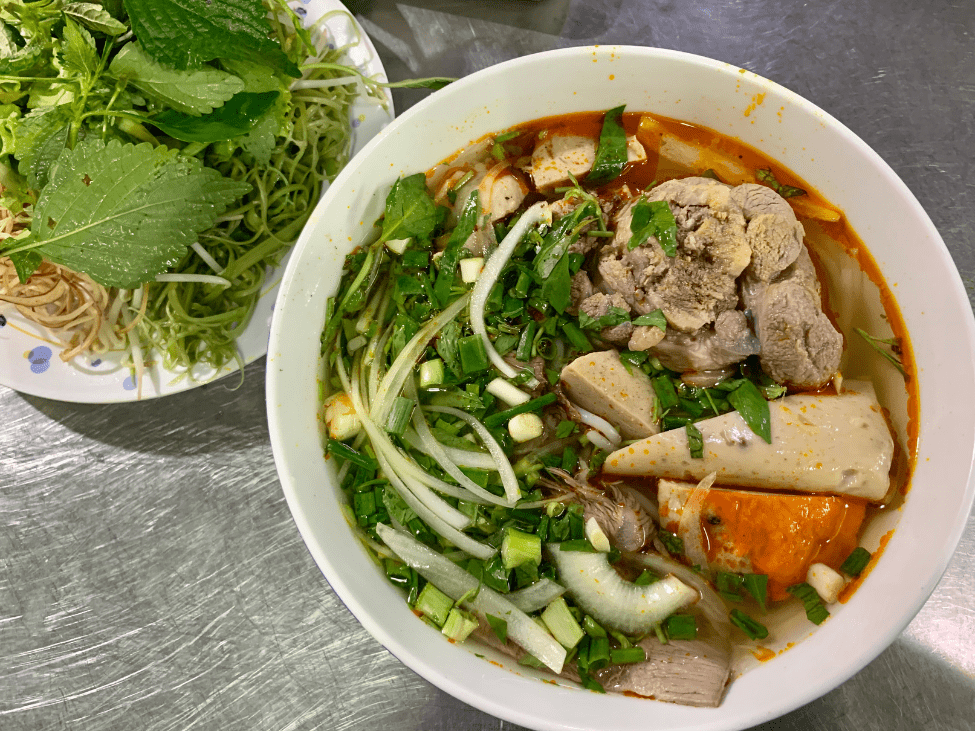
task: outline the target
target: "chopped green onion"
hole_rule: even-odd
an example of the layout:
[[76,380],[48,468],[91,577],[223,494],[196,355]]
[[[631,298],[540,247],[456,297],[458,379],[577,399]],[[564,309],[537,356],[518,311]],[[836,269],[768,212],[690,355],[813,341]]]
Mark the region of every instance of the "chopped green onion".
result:
[[528,324],[522,332],[515,354],[516,359],[522,362],[526,362],[530,360],[532,355],[532,347],[537,327],[535,320],[530,320]]
[[489,428],[495,428],[500,426],[516,415],[537,411],[555,402],[557,399],[556,393],[548,393],[541,396],[509,409],[490,415],[483,420],[483,424]]
[[663,624],[663,628],[668,638],[672,640],[694,640],[697,636],[697,630],[696,617],[689,615],[674,614],[668,617]]
[[593,349],[592,345],[583,331],[578,326],[571,322],[567,321],[562,326],[563,331],[570,343],[577,349],[585,353],[591,352]]
[[442,633],[451,639],[457,642],[463,642],[478,626],[478,621],[474,615],[458,608],[454,607],[450,611],[442,629]]
[[678,406],[679,402],[678,395],[671,378],[665,375],[661,375],[651,379],[652,386],[656,394],[661,408],[666,410]]
[[729,615],[731,623],[740,628],[751,640],[761,639],[765,639],[769,633],[767,628],[762,624],[753,619],[739,609],[732,609]]
[[555,639],[568,649],[576,646],[585,634],[572,614],[564,598],[559,597],[548,605],[541,615],[542,620]]
[[533,533],[526,533],[509,526],[505,531],[501,547],[501,553],[504,569],[509,570],[526,563],[531,563],[537,566],[541,561],[541,539]]
[[611,664],[627,664],[638,663],[646,661],[646,653],[643,647],[635,646],[634,647],[613,649],[610,652],[610,660]]
[[583,620],[583,628],[586,634],[592,637],[601,638],[607,637],[607,633],[605,629],[596,622],[594,618],[587,614]]
[[328,454],[332,454],[359,467],[369,470],[374,470],[378,469],[378,464],[374,459],[362,454],[344,443],[333,439],[328,439],[325,451]]
[[403,436],[412,417],[415,403],[412,399],[400,396],[394,399],[386,424],[386,431],[396,436]]
[[458,342],[458,351],[461,367],[466,375],[468,375],[482,371],[488,368],[490,363],[482,338],[477,333],[469,336],[461,338]]
[[442,384],[445,376],[444,363],[440,358],[435,358],[421,363],[419,370],[419,386],[422,388]]
[[858,577],[867,565],[871,557],[871,553],[862,547],[857,547],[847,558],[840,567],[840,570],[849,575]]
[[415,608],[427,616],[441,628],[447,620],[450,611],[454,604],[453,600],[431,583],[427,583],[417,598]]
[[521,271],[515,285],[509,292],[510,296],[517,299],[525,299],[528,295],[530,286],[533,282],[531,275],[525,271]]
[[818,594],[814,588],[805,582],[788,587],[786,591],[801,600],[804,606],[807,618],[813,623],[818,625],[831,615],[821,600]]

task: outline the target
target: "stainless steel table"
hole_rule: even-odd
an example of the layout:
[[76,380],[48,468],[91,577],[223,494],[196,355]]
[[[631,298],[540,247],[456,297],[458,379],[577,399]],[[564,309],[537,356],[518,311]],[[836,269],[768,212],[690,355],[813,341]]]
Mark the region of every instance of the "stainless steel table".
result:
[[[53,402],[0,390],[0,729],[180,729],[449,731],[516,728],[458,702],[415,676],[368,635],[332,593],[298,536],[277,482],[266,430],[263,361],[249,366],[241,389],[232,378],[152,403],[88,406]],[[768,0],[656,0],[409,0],[403,3],[361,0],[351,4],[377,45],[391,77],[459,76],[524,53],[591,43],[629,43],[683,49],[739,65],[793,89],[845,122],[892,165],[929,211],[963,274],[975,272],[975,2],[867,0],[791,3]],[[891,648],[841,688],[761,729],[870,731],[975,729],[975,523],[970,517],[962,544],[930,601]],[[398,110],[410,106],[423,92],[396,92]]]

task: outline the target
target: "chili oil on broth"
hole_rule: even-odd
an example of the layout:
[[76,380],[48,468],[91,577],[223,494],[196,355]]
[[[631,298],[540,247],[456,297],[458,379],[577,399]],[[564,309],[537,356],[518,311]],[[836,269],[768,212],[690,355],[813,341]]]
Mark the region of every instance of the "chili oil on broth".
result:
[[[645,147],[647,160],[628,164],[620,177],[596,190],[598,195],[609,198],[624,185],[639,190],[670,179],[699,175],[709,170],[727,184],[756,183],[756,170],[769,169],[780,184],[802,188],[807,194],[787,199],[805,230],[805,240],[821,282],[824,310],[845,339],[841,370],[844,380],[870,380],[893,433],[895,448],[891,487],[884,505],[868,505],[858,542],[874,554],[864,574],[877,562],[899,519],[899,510],[908,490],[917,455],[920,404],[916,372],[909,336],[891,287],[886,282],[875,260],[842,213],[803,179],[768,156],[741,141],[705,127],[642,112],[624,112],[621,126]],[[517,132],[503,144],[509,153],[504,160],[516,166],[531,154],[539,137],[554,133],[580,135],[598,139],[605,110],[540,118],[482,137],[427,172],[428,185],[433,191],[449,172],[490,158],[496,135]],[[799,601],[782,601],[766,615],[755,615],[769,628],[769,638],[752,642],[739,632],[734,637],[732,679],[785,651],[816,631]],[[878,338],[898,338],[905,377],[883,358],[855,330],[859,328]],[[532,188],[530,176],[526,176],[530,191],[522,207],[543,197]],[[844,604],[863,580],[852,581],[840,597]],[[644,487],[655,492],[653,481],[648,479]],[[828,222],[808,214],[835,218]],[[672,150],[678,159],[665,156]],[[832,613],[840,607],[831,604]]]

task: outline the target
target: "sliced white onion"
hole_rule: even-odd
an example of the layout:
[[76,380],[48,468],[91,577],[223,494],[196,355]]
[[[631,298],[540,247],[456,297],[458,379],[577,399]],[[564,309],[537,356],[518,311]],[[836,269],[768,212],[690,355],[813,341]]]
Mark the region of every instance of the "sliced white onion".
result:
[[475,577],[440,554],[407,535],[380,523],[375,528],[380,537],[403,561],[455,601],[475,590],[477,595],[463,603],[480,614],[494,616],[507,621],[507,638],[520,646],[556,673],[561,673],[567,652],[555,639],[530,617],[502,595],[480,584]]
[[370,408],[370,415],[375,422],[384,423],[393,399],[400,394],[407,378],[411,376],[418,359],[430,340],[465,308],[472,297],[469,291],[461,296],[444,310],[426,323],[405,346],[380,382],[375,399]]
[[674,612],[699,600],[699,592],[672,575],[647,586],[624,581],[609,563],[608,554],[573,551],[561,551],[558,544],[549,544],[547,548],[557,568],[559,579],[579,607],[607,626],[629,634],[645,634],[653,631],[655,626]]
[[505,379],[499,377],[494,379],[486,385],[486,391],[503,401],[509,406],[516,406],[528,402],[532,397]]
[[471,426],[483,443],[488,449],[496,464],[508,502],[513,505],[520,498],[521,494],[516,475],[510,462],[501,447],[483,424],[471,415],[458,409],[450,407],[440,407],[428,406],[425,410],[441,413],[446,413],[461,419]]
[[[413,414],[413,425],[427,454],[432,458],[460,485],[478,497],[496,504],[508,506],[513,506],[515,501],[510,498],[506,501],[502,500],[471,480],[448,456],[444,450],[434,437],[431,431],[421,408],[415,408]],[[407,379],[406,390],[407,397],[416,399],[416,392],[412,379]]]
[[525,588],[510,592],[506,597],[522,611],[528,613],[540,610],[566,592],[566,588],[549,578],[543,578]]
[[727,637],[731,632],[731,626],[727,614],[728,610],[721,599],[704,578],[688,567],[674,560],[655,553],[628,553],[623,555],[626,561],[643,568],[649,569],[661,575],[673,574],[700,593],[701,598],[696,606],[717,631]]
[[700,481],[691,491],[681,510],[678,531],[684,542],[685,555],[691,561],[692,565],[698,565],[705,576],[709,576],[709,564],[703,541],[702,508],[710,489],[716,478],[716,472],[712,472]]
[[609,441],[613,443],[615,449],[622,443],[622,437],[612,424],[601,417],[578,406],[579,405],[573,404],[583,423],[601,432]]
[[[486,302],[495,283],[512,253],[528,230],[544,220],[551,221],[551,212],[546,202],[539,202],[532,206],[522,215],[487,261],[472,291],[470,302],[470,321],[473,332],[480,335],[492,364],[510,379],[518,376],[518,371],[504,360],[495,348],[487,334],[484,318]],[[538,384],[537,380],[532,378],[533,383],[530,387],[535,388]]]
[[[484,470],[497,471],[497,465],[494,459],[488,454],[481,452],[451,447],[438,442],[450,459],[458,466]],[[414,430],[408,429],[404,436],[405,441],[416,450],[424,451],[419,436]]]

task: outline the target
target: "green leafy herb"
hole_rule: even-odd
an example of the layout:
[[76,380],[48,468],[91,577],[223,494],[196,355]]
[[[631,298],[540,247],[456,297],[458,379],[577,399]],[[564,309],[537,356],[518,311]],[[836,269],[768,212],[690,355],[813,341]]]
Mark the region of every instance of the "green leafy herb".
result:
[[766,627],[738,609],[732,609],[729,615],[731,623],[740,628],[751,640],[761,639],[765,639],[769,633]]
[[704,443],[703,436],[699,429],[693,424],[689,422],[685,427],[691,457],[697,459],[703,459],[704,455]]
[[202,116],[196,116],[171,110],[166,110],[147,121],[173,138],[187,142],[196,142],[206,144],[236,138],[252,130],[258,119],[273,106],[279,95],[277,91],[259,93],[243,92],[237,94],[224,104],[210,113]]
[[43,190],[36,206],[29,238],[17,241],[7,252],[34,249],[53,261],[86,273],[103,285],[130,288],[148,280],[176,263],[200,232],[210,227],[227,206],[251,187],[225,178],[216,171],[164,147],[125,145],[113,140],[107,144],[92,138],[61,154],[51,171],[49,187]]
[[766,609],[767,593],[768,576],[764,574],[756,574],[751,573],[743,575],[743,585],[746,591],[756,600],[763,611]]
[[[440,301],[445,302],[449,299],[450,291],[456,277],[457,268],[466,242],[474,232],[480,211],[479,195],[475,189],[470,195],[462,210],[458,223],[452,232],[440,260],[440,268],[434,286],[434,293]],[[426,193],[425,182],[422,182],[427,200],[432,201]],[[425,180],[424,174],[418,174],[421,179]]]
[[634,326],[651,326],[656,327],[662,331],[666,331],[667,321],[662,310],[658,308],[650,313],[640,316],[633,320]]
[[83,2],[71,2],[64,5],[63,12],[70,18],[91,30],[100,32],[110,36],[118,36],[126,31],[126,26],[110,14],[106,8],[99,4]]
[[579,324],[581,328],[589,330],[600,330],[606,327],[613,327],[630,321],[630,315],[626,310],[611,305],[608,313],[597,318],[591,316],[584,312],[580,311],[579,316]]
[[770,415],[768,403],[763,397],[754,383],[744,378],[738,387],[728,395],[728,400],[739,413],[750,429],[770,444],[772,440],[771,436]]
[[486,617],[490,626],[498,640],[502,643],[507,642],[507,622],[503,619],[486,613]]
[[577,426],[573,421],[563,420],[558,425],[556,429],[556,439],[565,439],[576,431],[577,431]]
[[674,555],[684,555],[684,544],[682,539],[675,534],[661,529],[658,534],[664,546],[668,552]]
[[463,370],[459,361],[458,343],[463,329],[458,321],[450,321],[441,331],[435,345],[437,352],[441,357],[447,366],[458,379],[463,378]]
[[802,601],[808,619],[815,624],[820,625],[830,614],[824,605],[815,589],[807,583],[803,582],[789,587],[785,590],[789,593]]
[[561,315],[571,303],[571,276],[569,272],[569,262],[567,256],[563,256],[558,262],[542,285],[542,297]]
[[197,68],[205,62],[219,58],[227,58],[259,62],[296,77],[301,76],[300,71],[268,33],[267,10],[260,0],[211,0],[205,3],[194,0],[122,0],[133,31],[147,53],[157,61],[180,69]]
[[621,123],[624,106],[620,106],[610,110],[605,113],[595,158],[593,165],[585,180],[588,185],[602,185],[618,177],[627,163],[627,146],[626,135]]
[[806,195],[806,190],[797,187],[781,184],[776,178],[770,168],[756,170],[756,178],[761,182],[766,184],[778,193],[784,198]]
[[668,203],[664,201],[651,201],[641,198],[633,207],[632,211],[631,226],[632,235],[627,245],[630,250],[634,249],[646,242],[653,235],[667,256],[672,257],[676,256],[677,246],[677,223]]
[[906,374],[901,359],[902,352],[899,338],[894,337],[885,339],[874,337],[858,327],[853,329],[879,354],[891,363],[905,378]]
[[862,547],[856,547],[841,565],[840,570],[845,573],[852,576],[859,576],[866,567],[871,558],[871,553]]
[[109,66],[109,73],[118,79],[123,80],[147,94],[181,112],[194,115],[207,114],[225,103],[235,95],[245,90],[245,83],[238,76],[210,66],[188,71],[180,71],[153,61],[142,49],[138,42],[131,42],[122,47]]
[[426,188],[426,178],[422,172],[398,180],[393,186],[387,196],[380,240],[384,241],[412,237],[423,239],[429,239],[437,227],[443,221],[446,211],[436,205]]

